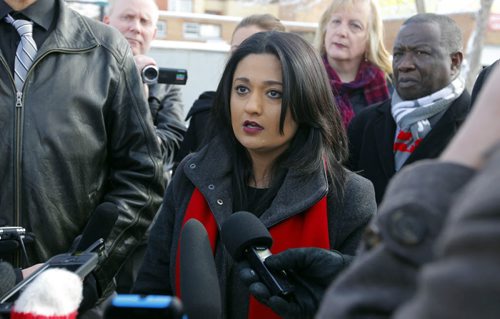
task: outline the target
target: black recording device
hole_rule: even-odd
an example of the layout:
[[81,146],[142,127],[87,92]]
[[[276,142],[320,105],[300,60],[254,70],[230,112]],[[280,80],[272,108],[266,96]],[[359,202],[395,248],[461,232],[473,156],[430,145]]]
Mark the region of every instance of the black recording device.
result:
[[243,211],[232,213],[232,215],[221,225],[221,239],[224,245],[233,258],[237,261],[246,260],[262,281],[270,291],[272,295],[276,295],[285,298],[290,297],[294,291],[293,285],[289,282],[287,273],[285,271],[273,272],[265,265],[265,259],[271,255],[269,248],[272,246],[272,238],[268,230],[254,214]]
[[160,83],[168,84],[185,85],[187,81],[188,74],[186,69],[181,69],[167,68],[157,67],[153,65],[148,65],[143,68],[141,73],[142,81],[147,84],[151,84]]
[[151,318],[174,319],[180,319],[184,316],[182,304],[179,299],[173,296],[154,295],[117,294],[106,307],[103,319],[138,319]]
[[39,268],[31,275],[20,282],[2,296],[0,296],[0,304],[13,303],[19,292],[20,292],[40,274],[50,268],[63,268],[75,273],[83,280],[88,274],[94,270],[97,265],[99,257],[98,253],[91,251],[100,248],[98,247],[104,243],[102,239],[95,243],[90,249],[77,255],[73,255],[69,253],[61,254],[52,257]]
[[41,273],[50,268],[64,268],[77,274],[83,279],[94,270],[98,263],[100,254],[104,247],[104,239],[108,237],[118,217],[119,213],[117,206],[109,202],[104,202],[97,206],[89,221],[83,231],[75,248],[67,253],[60,254],[52,257],[31,275],[20,282],[6,293],[0,297],[0,306],[7,307],[13,302],[19,293]]
[[6,240],[17,239],[23,236],[27,233],[26,232],[25,228],[18,226],[4,226],[0,227],[0,240]]

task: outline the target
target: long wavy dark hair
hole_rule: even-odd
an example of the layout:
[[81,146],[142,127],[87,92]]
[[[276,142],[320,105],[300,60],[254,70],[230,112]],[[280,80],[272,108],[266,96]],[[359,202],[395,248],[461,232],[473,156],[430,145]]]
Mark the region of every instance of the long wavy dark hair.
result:
[[[347,157],[347,139],[340,115],[334,101],[323,63],[314,48],[300,36],[292,33],[270,31],[257,33],[245,40],[232,55],[227,63],[218,86],[212,112],[214,128],[211,135],[222,134],[232,157],[233,171],[233,185],[236,209],[244,209],[247,197],[245,190],[249,180],[253,177],[251,160],[247,151],[238,141],[233,132],[231,121],[230,102],[234,72],[241,60],[251,54],[271,54],[277,57],[281,64],[283,80],[283,92],[279,128],[282,135],[286,111],[290,110],[292,118],[298,125],[298,129],[287,150],[279,156],[273,166],[270,186],[265,196],[271,199],[275,196],[287,171],[291,170],[306,177],[320,169],[325,168],[330,182],[330,187],[335,187],[338,194],[342,194],[345,178],[345,172],[341,164]],[[269,202],[263,199],[263,203]]]

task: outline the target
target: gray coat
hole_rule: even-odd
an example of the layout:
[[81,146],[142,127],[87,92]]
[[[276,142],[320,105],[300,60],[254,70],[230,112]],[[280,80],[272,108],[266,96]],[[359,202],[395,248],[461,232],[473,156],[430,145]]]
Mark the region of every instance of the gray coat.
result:
[[[478,189],[478,183],[466,184],[474,174],[474,170],[455,164],[426,160],[411,165],[401,171],[390,183],[381,206],[377,215],[371,223],[357,258],[346,271],[341,274],[325,295],[316,318],[391,318],[397,309],[412,298],[419,284],[418,279],[422,268],[436,259],[436,247],[443,243],[438,241],[448,217],[461,215],[461,228],[467,225],[466,214],[491,212],[491,208],[499,206],[498,194],[500,157],[497,156],[495,168],[482,174],[483,181]],[[478,306],[482,297],[499,298],[500,279],[495,281],[496,287],[491,286],[491,291],[497,294],[487,296],[476,293],[482,289],[478,285],[475,290],[459,292],[457,299],[457,286],[473,283],[471,277],[481,277],[479,266],[467,268],[458,260],[448,260],[449,268],[443,268],[439,263],[423,273],[427,275],[423,282],[428,294],[418,307],[412,307],[413,314],[405,312],[396,318],[486,318],[478,307],[475,315],[465,311],[471,301],[463,296],[474,291],[477,295],[473,298]],[[454,250],[471,253],[470,248],[480,246],[488,233],[480,234],[490,228],[486,219],[481,225],[485,228],[475,230],[477,237],[467,239],[467,232],[449,234],[447,240],[450,245],[450,238],[457,237],[462,241],[448,246],[448,254]],[[496,197],[480,203],[483,197],[494,197],[496,191]],[[494,236],[498,239],[499,230],[497,226]],[[498,250],[500,240],[496,246],[488,245]],[[497,261],[496,278],[500,268]],[[436,273],[441,275],[440,281],[437,281]],[[447,223],[448,228],[457,227]],[[475,218],[481,218],[479,213]],[[474,262],[474,257],[468,260]],[[439,314],[436,310],[444,311]]]
[[[181,163],[166,193],[161,210],[151,232],[146,256],[135,286],[135,292],[143,293],[170,294],[175,293],[175,259],[182,220],[193,190],[197,187],[205,197],[218,225],[233,213],[231,182],[232,169],[227,152],[219,139],[215,139],[199,152],[187,156]],[[376,210],[373,187],[369,181],[353,173],[348,172],[343,201],[343,206],[339,206],[334,190],[330,189],[323,169],[318,169],[317,173],[307,177],[289,172],[270,207],[259,218],[268,228],[309,208],[328,193],[328,212],[331,246],[342,253],[351,255],[355,252],[366,224]],[[248,303],[248,292],[231,273],[231,258],[223,251],[222,246],[218,244],[215,256],[224,307],[224,317],[233,319],[246,318]]]
[[179,86],[175,85],[159,83],[149,85],[149,91],[148,102],[156,132],[161,142],[160,145],[163,159],[165,186],[170,182],[170,171],[174,166],[174,158],[179,150],[185,134],[186,128],[184,120],[184,112],[181,97],[181,91]]

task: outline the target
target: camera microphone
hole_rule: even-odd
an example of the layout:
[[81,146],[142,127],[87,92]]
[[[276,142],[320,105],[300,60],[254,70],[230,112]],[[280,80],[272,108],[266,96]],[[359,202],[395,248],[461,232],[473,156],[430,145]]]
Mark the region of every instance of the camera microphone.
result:
[[52,268],[64,268],[78,275],[82,280],[94,270],[98,263],[101,252],[104,248],[104,241],[110,234],[119,214],[118,208],[114,203],[108,202],[103,202],[97,206],[89,221],[83,231],[82,235],[75,248],[66,253],[55,255],[48,260],[31,275],[20,282],[2,296],[0,294],[0,304],[8,302],[15,298],[16,294],[21,291],[44,272]]
[[244,211],[234,212],[222,225],[220,233],[223,244],[235,261],[247,260],[250,266],[257,274],[272,294],[286,298],[293,294],[294,288],[289,282],[286,271],[276,272],[272,272],[264,263],[266,258],[273,254],[268,250],[272,245],[273,240],[268,230],[260,220],[252,213]]
[[158,67],[154,65],[148,65],[143,68],[141,73],[142,81],[147,84],[151,84],[160,83],[170,84],[185,85],[187,81],[187,70],[183,69],[175,69]]

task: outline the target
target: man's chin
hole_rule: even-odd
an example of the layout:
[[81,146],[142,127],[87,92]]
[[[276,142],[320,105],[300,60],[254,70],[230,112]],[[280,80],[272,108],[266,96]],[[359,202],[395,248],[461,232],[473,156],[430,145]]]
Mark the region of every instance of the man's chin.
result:
[[139,44],[136,43],[138,42],[135,42],[129,41],[129,44],[133,53],[134,57],[136,55],[142,54],[141,52],[141,48]]

